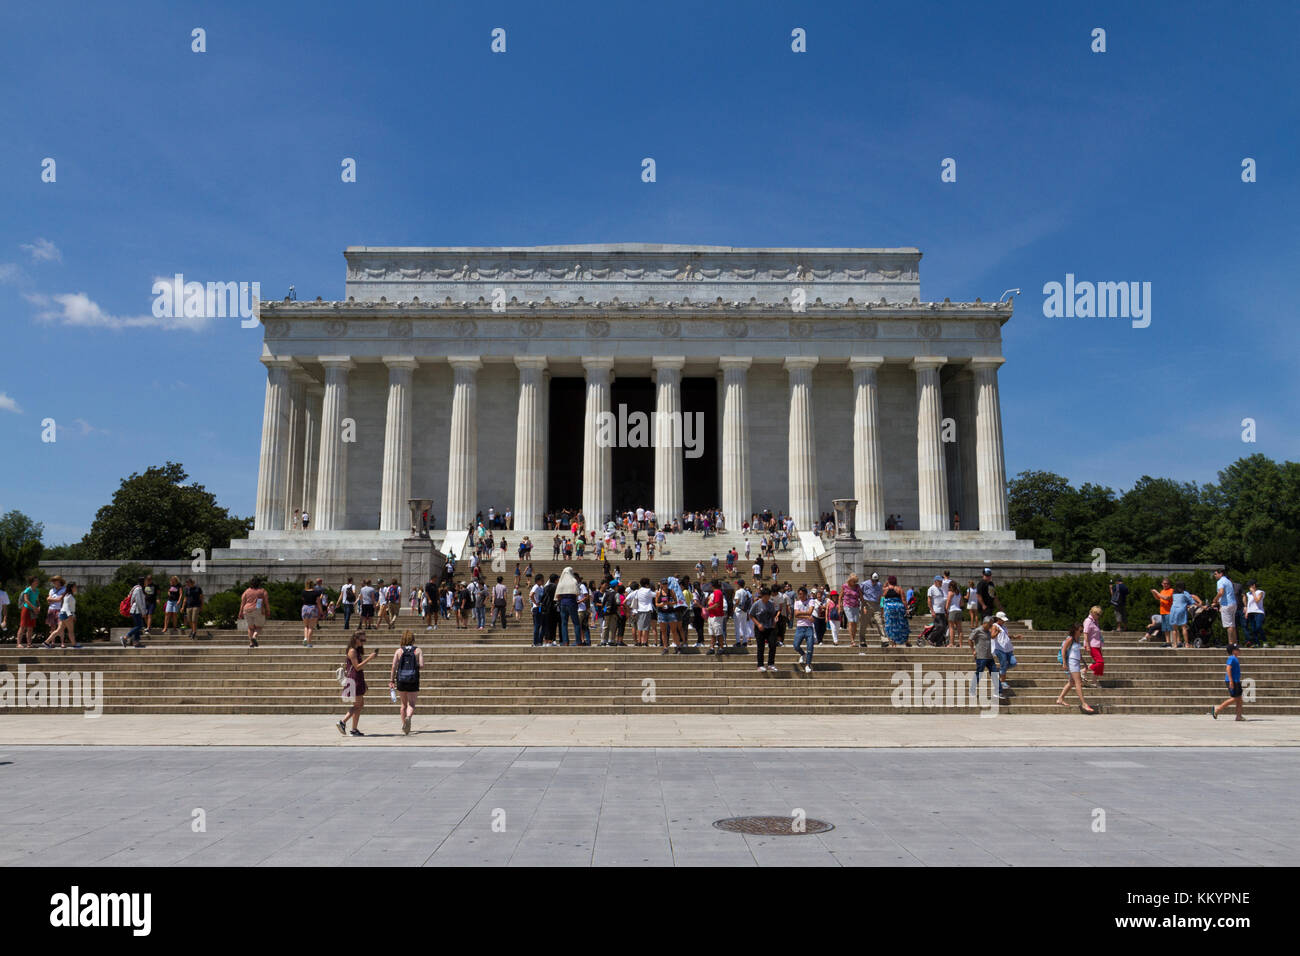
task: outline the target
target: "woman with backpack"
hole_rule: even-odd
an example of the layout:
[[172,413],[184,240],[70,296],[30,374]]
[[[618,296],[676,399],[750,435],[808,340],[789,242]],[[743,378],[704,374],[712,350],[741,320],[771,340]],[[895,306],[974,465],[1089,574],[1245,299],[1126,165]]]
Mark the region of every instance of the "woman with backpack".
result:
[[389,686],[397,692],[399,698],[402,729],[403,735],[409,735],[418,695],[420,676],[423,664],[422,651],[416,644],[415,636],[410,629],[403,632],[401,645],[395,652],[390,672]]
[[363,657],[366,638],[363,630],[359,630],[350,638],[344,666],[345,700],[349,699],[348,689],[351,691],[352,707],[336,725],[341,735],[348,735],[346,724],[350,717],[352,722],[351,736],[364,736],[357,726],[361,712],[364,706],[364,697],[367,687],[363,668],[377,655],[377,651]]
[[1082,650],[1081,641],[1084,628],[1082,623],[1071,624],[1067,637],[1063,642],[1058,656],[1064,670],[1068,672],[1068,679],[1058,696],[1056,703],[1061,706],[1068,706],[1064,698],[1072,686],[1077,696],[1081,710],[1088,715],[1096,713],[1095,709],[1088,705],[1083,695],[1082,676]]

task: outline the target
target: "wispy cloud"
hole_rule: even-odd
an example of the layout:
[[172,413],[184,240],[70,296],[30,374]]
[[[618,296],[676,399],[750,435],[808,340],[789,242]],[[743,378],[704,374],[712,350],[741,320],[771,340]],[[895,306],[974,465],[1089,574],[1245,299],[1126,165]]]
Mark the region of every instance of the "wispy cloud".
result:
[[119,330],[138,328],[182,329],[196,331],[206,327],[209,320],[203,317],[157,317],[151,314],[120,316],[107,312],[85,294],[80,292],[73,294],[58,294],[51,296],[40,294],[26,294],[25,299],[42,310],[36,314],[39,320],[70,326]]
[[22,271],[18,265],[13,263],[0,263],[0,284],[4,284],[17,283],[23,276]]
[[74,418],[71,425],[75,426],[80,436],[87,436],[94,433],[105,434],[109,434],[108,430],[93,426],[88,422],[81,418]]
[[34,242],[21,244],[21,248],[28,252],[33,260],[37,262],[50,261],[62,261],[62,253],[53,242],[44,238],[37,238]]
[[16,401],[5,393],[0,392],[0,410],[21,414],[22,410]]

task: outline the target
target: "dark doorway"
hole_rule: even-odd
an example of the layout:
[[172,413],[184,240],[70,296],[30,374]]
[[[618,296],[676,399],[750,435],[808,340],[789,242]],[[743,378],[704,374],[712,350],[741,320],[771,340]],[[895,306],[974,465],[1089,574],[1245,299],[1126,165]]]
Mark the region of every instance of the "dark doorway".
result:
[[[683,438],[693,440],[696,446],[683,448],[683,508],[691,510],[703,510],[721,506],[719,456],[720,434],[717,405],[717,383],[713,377],[683,378],[681,390],[683,414],[691,417],[688,433],[687,419],[683,419]],[[695,454],[699,457],[688,457]]]
[[[621,434],[615,436],[617,442],[612,450],[612,498],[614,512],[654,507],[654,482],[653,413],[655,405],[655,384],[648,378],[616,378],[611,387],[611,411],[620,424],[625,420],[629,421],[629,438],[639,443],[637,447],[623,446]],[[634,433],[634,422],[630,418],[636,411],[646,415],[646,422],[639,435]]]
[[568,378],[552,378],[550,384],[547,432],[549,438],[546,499],[548,511],[558,511],[566,508],[576,512],[582,508],[583,430],[585,411],[585,380],[580,377]]

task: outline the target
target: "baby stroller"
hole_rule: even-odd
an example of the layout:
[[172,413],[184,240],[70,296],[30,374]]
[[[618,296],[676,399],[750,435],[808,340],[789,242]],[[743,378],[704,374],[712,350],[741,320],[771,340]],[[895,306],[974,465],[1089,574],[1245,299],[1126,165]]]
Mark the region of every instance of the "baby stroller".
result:
[[1193,613],[1186,626],[1188,639],[1192,646],[1199,648],[1214,646],[1216,642],[1212,624],[1218,615],[1218,608],[1214,605],[1209,604],[1198,607]]
[[948,640],[948,626],[940,627],[934,624],[930,624],[923,629],[918,640],[918,646],[929,646],[940,647],[945,646]]

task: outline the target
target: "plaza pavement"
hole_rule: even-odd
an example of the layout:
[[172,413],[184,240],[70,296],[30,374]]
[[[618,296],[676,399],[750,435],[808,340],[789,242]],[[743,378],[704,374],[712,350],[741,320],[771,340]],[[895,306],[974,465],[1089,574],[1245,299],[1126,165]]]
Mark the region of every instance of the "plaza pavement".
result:
[[[1294,811],[1295,759],[1271,748],[955,748],[931,749],[803,748],[420,747],[414,752],[364,745],[346,751],[313,747],[35,747],[0,745],[0,783],[7,799],[0,820],[0,866],[504,865],[589,866],[598,865],[1153,866],[1294,865],[1300,861],[1300,818]],[[794,819],[798,813],[835,825],[830,832],[755,836],[718,830],[713,821],[748,813]],[[915,891],[934,894],[928,880]]]
[[981,716],[967,714],[937,715],[449,715],[417,712],[412,736],[402,736],[394,710],[364,714],[360,723],[366,738],[340,737],[328,716],[294,715],[104,715],[94,719],[76,715],[9,714],[0,719],[0,745],[389,747],[747,747],[946,748],[1011,747],[1300,747],[1300,716],[1256,716],[1237,724],[1229,710],[1216,722],[1207,715],[1102,715],[1087,718],[1073,709],[1058,714]]

